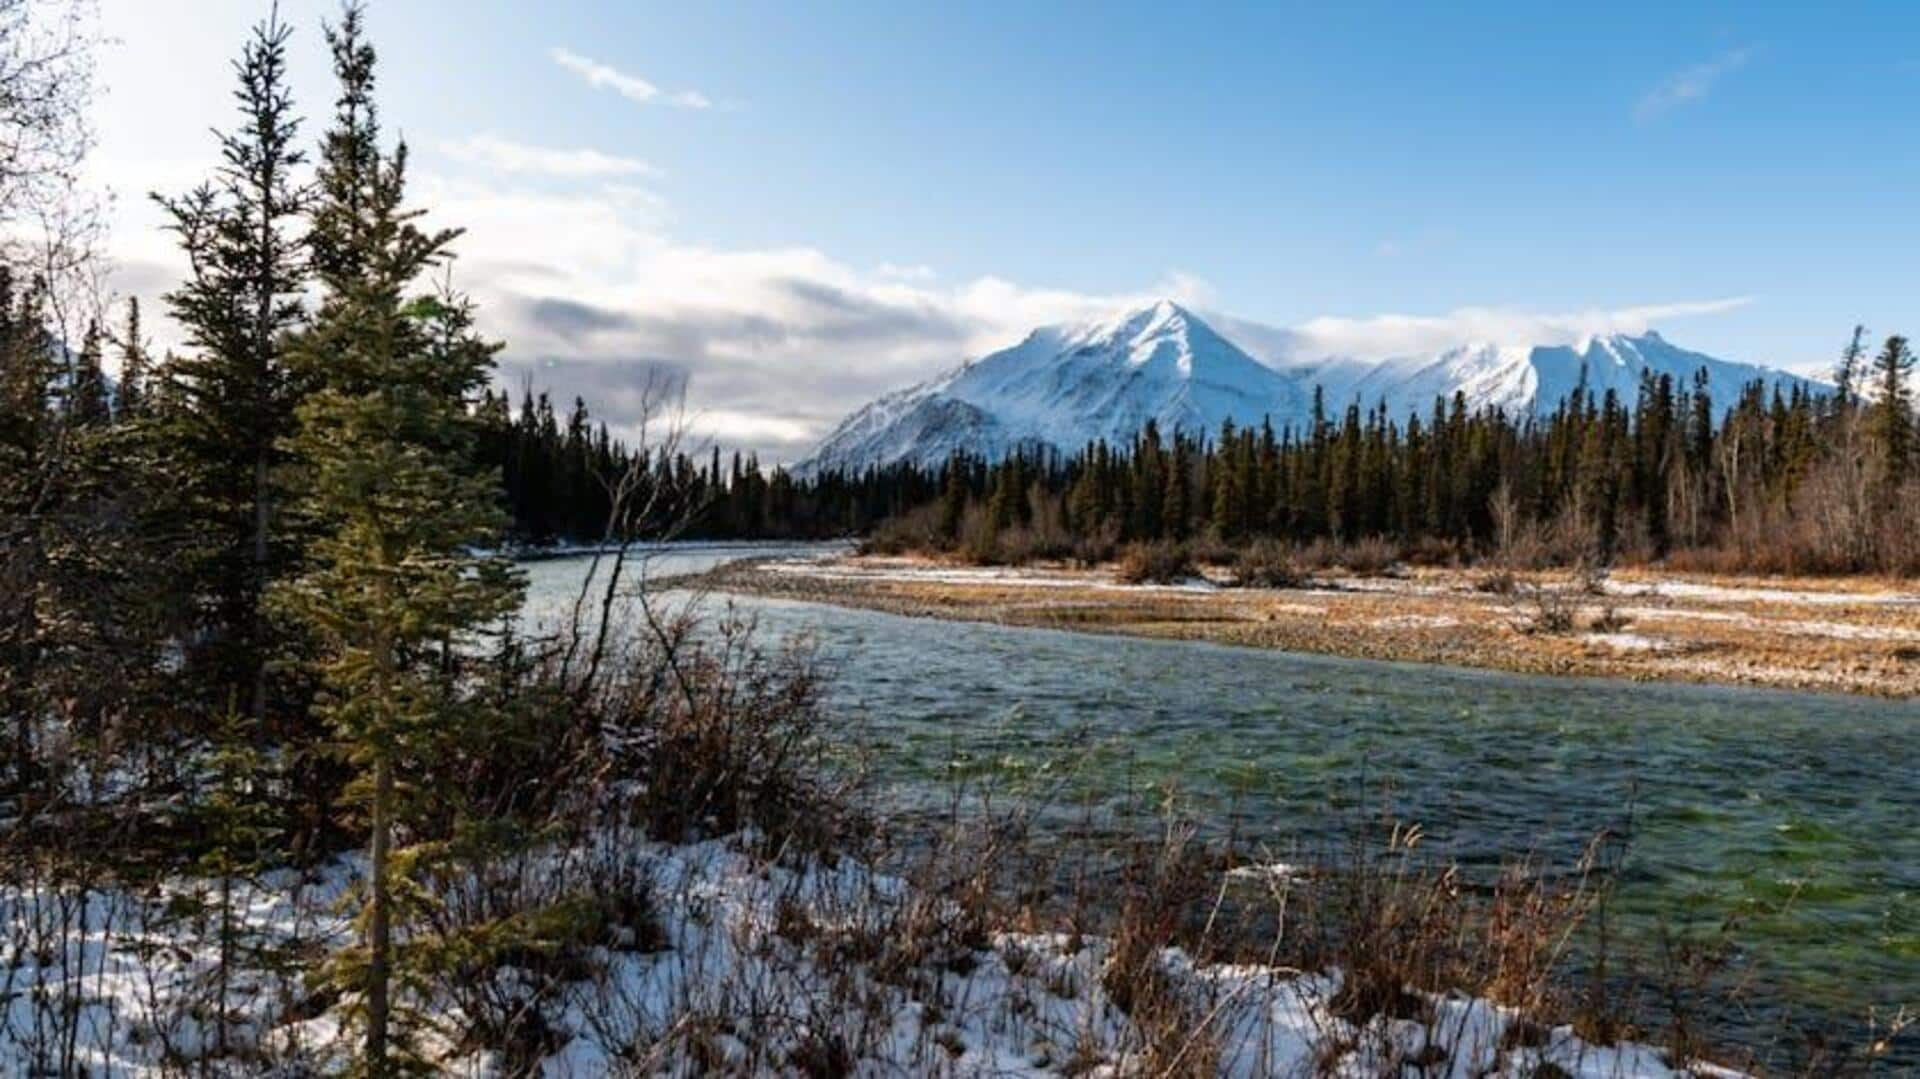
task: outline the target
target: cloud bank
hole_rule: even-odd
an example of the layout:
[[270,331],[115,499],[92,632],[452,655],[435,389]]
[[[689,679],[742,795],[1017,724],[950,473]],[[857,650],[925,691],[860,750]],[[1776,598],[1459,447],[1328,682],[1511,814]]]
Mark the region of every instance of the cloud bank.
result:
[[[504,343],[498,380],[517,395],[523,386],[548,392],[564,407],[578,396],[619,435],[635,434],[664,377],[686,383],[693,438],[758,452],[768,463],[798,460],[850,411],[873,398],[1013,343],[1039,325],[1101,318],[1166,297],[1193,307],[1259,358],[1280,367],[1338,355],[1371,358],[1430,351],[1474,340],[1550,343],[1602,332],[1639,332],[1658,322],[1735,310],[1746,297],[1541,315],[1501,308],[1468,308],[1437,316],[1322,317],[1280,327],[1216,313],[1213,291],[1202,278],[1170,268],[1133,290],[1099,293],[1032,285],[990,275],[950,281],[935,268],[907,258],[863,269],[810,246],[733,249],[683,242],[668,228],[658,196],[620,180],[643,174],[611,153],[534,148],[493,135],[440,144],[451,170],[416,175],[412,203],[430,209],[430,224],[464,227],[452,280],[476,299],[483,332]],[[152,303],[180,270],[145,256],[128,258],[118,285]],[[156,324],[161,346],[176,343]]]

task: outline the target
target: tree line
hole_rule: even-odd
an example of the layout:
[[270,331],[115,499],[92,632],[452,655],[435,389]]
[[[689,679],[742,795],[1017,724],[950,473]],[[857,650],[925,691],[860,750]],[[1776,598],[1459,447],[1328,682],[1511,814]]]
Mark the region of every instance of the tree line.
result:
[[1301,428],[1225,424],[1217,433],[1164,432],[1151,422],[1128,444],[1095,443],[1070,456],[1023,451],[993,463],[963,453],[913,483],[940,493],[878,527],[880,544],[938,549],[992,562],[1051,556],[1103,559],[1128,542],[1187,541],[1231,546],[1264,539],[1299,545],[1384,539],[1413,554],[1455,560],[1494,556],[1530,564],[1663,560],[1712,568],[1799,572],[1915,572],[1920,566],[1913,526],[1920,520],[1920,459],[1916,459],[1911,347],[1897,334],[1871,353],[1857,327],[1836,368],[1834,387],[1747,385],[1725,406],[1714,402],[1704,370],[1688,381],[1648,371],[1632,401],[1579,386],[1543,416],[1468,407],[1463,395],[1436,400],[1428,416],[1391,417],[1383,405],[1350,404],[1336,418],[1316,391],[1312,416]]
[[[853,473],[827,472],[801,478],[785,468],[765,468],[754,453],[726,452],[716,444],[699,453],[683,446],[669,386],[650,399],[648,411],[660,411],[659,430],[640,452],[592,419],[586,401],[577,397],[563,419],[548,394],[524,387],[517,409],[505,391],[485,390],[477,410],[479,464],[500,475],[513,538],[524,545],[595,543],[625,535],[659,538],[745,540],[820,540],[858,535],[938,491],[931,476],[906,467]],[[636,489],[622,492],[612,480],[631,477]],[[671,499],[653,497],[653,492],[672,492]]]

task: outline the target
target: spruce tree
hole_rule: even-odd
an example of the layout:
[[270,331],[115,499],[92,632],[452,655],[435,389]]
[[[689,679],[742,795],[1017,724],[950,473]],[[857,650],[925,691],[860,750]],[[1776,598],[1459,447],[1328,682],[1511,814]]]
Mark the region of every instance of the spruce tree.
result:
[[81,349],[73,357],[67,383],[66,407],[70,424],[77,430],[95,430],[105,427],[111,420],[111,402],[103,369],[102,338],[97,322],[89,325],[84,335]]
[[1836,403],[1844,408],[1850,406],[1857,400],[1860,380],[1864,372],[1863,367],[1866,356],[1864,337],[1866,329],[1863,325],[1855,325],[1850,339],[1834,369],[1834,380],[1836,388]]
[[299,394],[281,350],[282,337],[302,320],[301,294],[306,285],[305,255],[295,230],[305,197],[294,175],[302,159],[288,86],[286,47],[291,30],[274,16],[256,26],[236,66],[240,126],[220,138],[221,162],[213,179],[181,198],[157,196],[182,244],[190,266],[186,281],[165,297],[171,313],[186,333],[190,351],[167,366],[180,408],[169,410],[166,436],[177,481],[186,489],[201,544],[190,572],[210,604],[208,636],[218,646],[216,683],[239,690],[247,714],[258,725],[267,713],[268,669],[276,645],[261,599],[297,556],[281,513],[285,498],[279,468]]
[[480,628],[518,608],[520,586],[508,563],[469,552],[496,540],[505,520],[496,508],[498,480],[474,466],[475,404],[492,373],[494,347],[474,335],[470,306],[446,292],[421,294],[421,279],[446,260],[455,231],[424,231],[404,204],[406,151],[382,151],[374,102],[374,51],[364,38],[362,9],[352,4],[327,35],[341,89],[334,125],[325,138],[312,240],[325,296],[312,324],[291,342],[291,361],[314,388],[299,409],[294,450],[310,486],[302,508],[320,527],[308,570],[279,597],[320,642],[321,709],[357,773],[350,794],[367,810],[370,877],[359,911],[365,949],[340,964],[344,979],[360,992],[365,1071],[378,1077],[395,1073],[408,1059],[410,1014],[395,1007],[396,938],[410,890],[395,865],[410,806],[428,794],[418,782],[458,729],[478,721],[463,698],[458,657]]
[[36,775],[34,723],[48,694],[41,670],[45,647],[40,604],[48,559],[49,525],[61,487],[59,467],[65,425],[54,406],[60,373],[46,328],[43,287],[38,281],[21,290],[7,267],[0,264],[0,718],[12,722],[11,773],[15,783],[23,786]]
[[146,413],[152,366],[144,339],[138,297],[128,299],[126,323],[116,342],[120,353],[120,374],[114,397],[114,414],[116,419],[123,422],[137,419]]
[[1887,490],[1897,489],[1910,474],[1914,453],[1914,406],[1909,377],[1915,365],[1915,358],[1905,337],[1897,335],[1888,337],[1882,350],[1874,359],[1873,374],[1877,395],[1873,408],[1872,432],[1883,456],[1883,479]]

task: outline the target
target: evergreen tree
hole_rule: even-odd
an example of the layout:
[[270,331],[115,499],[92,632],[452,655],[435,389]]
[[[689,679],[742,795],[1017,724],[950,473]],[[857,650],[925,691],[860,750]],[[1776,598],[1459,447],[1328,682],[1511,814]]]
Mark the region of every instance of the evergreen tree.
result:
[[97,323],[91,323],[86,330],[80,351],[74,355],[67,380],[66,407],[70,424],[77,430],[96,430],[106,426],[111,420],[111,403],[102,364],[102,347],[101,334]]
[[294,174],[302,160],[287,82],[286,47],[291,30],[274,16],[256,26],[236,65],[241,125],[220,138],[221,162],[214,179],[181,198],[157,197],[188,255],[188,279],[166,297],[171,313],[186,333],[191,352],[169,364],[167,374],[180,407],[169,410],[167,435],[176,481],[188,490],[187,507],[203,540],[189,572],[210,603],[208,636],[219,648],[214,686],[240,687],[248,715],[258,725],[267,713],[268,669],[276,644],[261,600],[271,582],[283,575],[298,555],[280,512],[286,497],[279,470],[299,395],[281,350],[281,338],[302,319],[301,295],[307,281],[301,240],[293,234],[305,200]]
[[495,506],[496,479],[475,469],[473,405],[491,376],[493,347],[473,335],[471,308],[452,295],[419,295],[420,278],[445,260],[454,231],[425,232],[404,204],[406,148],[382,152],[374,104],[374,51],[364,38],[362,10],[355,4],[327,34],[342,92],[321,163],[313,242],[325,296],[311,326],[292,343],[292,359],[315,389],[300,405],[296,452],[310,484],[304,509],[324,529],[312,548],[311,567],[280,597],[321,642],[322,710],[358,773],[352,793],[368,812],[370,879],[360,910],[365,950],[341,963],[342,976],[360,992],[365,1071],[378,1077],[395,1073],[409,1058],[411,1015],[396,1006],[396,927],[405,917],[406,882],[397,877],[396,837],[423,784],[403,781],[402,771],[435,761],[444,739],[480,720],[461,700],[457,645],[518,606],[519,586],[507,563],[467,552],[494,539],[505,522]]
[[0,718],[12,722],[11,772],[15,783],[24,786],[35,774],[34,722],[48,696],[41,670],[47,647],[42,615],[50,542],[50,524],[63,483],[59,468],[65,431],[60,413],[54,408],[60,373],[46,328],[43,286],[38,282],[19,290],[9,268],[0,264]]
[[128,299],[126,324],[117,342],[120,352],[120,375],[114,398],[115,419],[125,421],[140,418],[146,411],[152,366],[143,334],[138,297]]
[[1873,409],[1873,432],[1883,455],[1884,481],[1889,490],[1897,488],[1910,474],[1914,452],[1914,404],[1909,378],[1915,364],[1915,358],[1905,337],[1897,335],[1888,337],[1882,350],[1874,359],[1873,373],[1877,394]]
[[1836,401],[1843,408],[1851,405],[1858,397],[1860,379],[1864,373],[1863,366],[1867,355],[1864,340],[1866,329],[1863,325],[1855,325],[1848,344],[1844,349],[1834,371],[1834,381],[1836,388]]

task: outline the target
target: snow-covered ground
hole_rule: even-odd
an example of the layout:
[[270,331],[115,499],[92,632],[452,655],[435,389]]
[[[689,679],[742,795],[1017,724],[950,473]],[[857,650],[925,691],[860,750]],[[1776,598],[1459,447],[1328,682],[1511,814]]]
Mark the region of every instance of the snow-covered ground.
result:
[[1608,582],[1607,591],[1612,594],[1647,598],[1664,597],[1722,603],[1802,604],[1824,606],[1849,606],[1920,607],[1920,593],[1901,591],[1882,591],[1874,592],[1745,586],[1730,586],[1671,580],[1650,582]]
[[[1039,934],[950,932],[955,906],[849,859],[778,866],[751,855],[744,840],[679,845],[625,844],[618,853],[647,880],[658,932],[592,948],[592,972],[535,1001],[553,1037],[538,1070],[552,1076],[793,1072],[812,1061],[866,1075],[1123,1075],[1138,1070],[1151,1038],[1102,985],[1112,946],[1106,940]],[[205,890],[185,883],[138,897],[121,891],[0,893],[0,926],[6,933],[0,1072],[147,1075],[187,1067],[214,1042],[204,1001],[215,966],[204,923],[182,915],[181,895]],[[1192,1023],[1191,1051],[1217,1060],[1221,1075],[1397,1075],[1404,1061],[1426,1061],[1425,1074],[1465,1077],[1553,1074],[1600,1077],[1730,1074],[1701,1064],[1675,1069],[1652,1046],[1589,1046],[1563,1026],[1514,1037],[1520,1017],[1506,1008],[1458,995],[1428,996],[1431,1019],[1348,1023],[1328,1008],[1340,984],[1339,972],[1302,973],[1265,966],[1203,965],[1171,948],[1154,959]],[[251,976],[236,986],[230,1044],[240,1071],[278,1060],[330,1072],[346,1065],[341,1003],[311,996],[298,972]],[[278,873],[240,895],[241,926],[256,945],[334,948],[350,938],[339,900],[362,866],[346,857],[306,879]],[[457,1001],[414,1000],[440,1024],[432,1044],[449,1074],[498,1075],[507,1062],[444,1040],[463,1024]],[[504,967],[492,975],[506,992],[526,975]],[[565,857],[533,869],[565,876]],[[1258,875],[1285,878],[1288,866]]]
[[1040,589],[1072,588],[1102,590],[1201,592],[1219,591],[1219,585],[1198,575],[1176,583],[1156,584],[1129,584],[1117,581],[1106,574],[1013,567],[981,567],[938,565],[876,558],[856,560],[817,557],[801,559],[784,559],[766,563],[763,568],[772,573],[805,578],[859,582],[995,586]]

